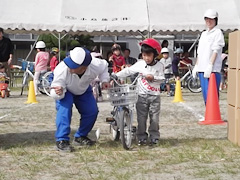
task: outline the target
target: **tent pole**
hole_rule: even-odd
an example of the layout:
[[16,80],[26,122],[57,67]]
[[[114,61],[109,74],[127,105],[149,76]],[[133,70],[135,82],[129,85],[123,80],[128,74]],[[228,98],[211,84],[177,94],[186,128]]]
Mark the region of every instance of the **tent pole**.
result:
[[59,57],[59,63],[61,60],[61,48],[60,50],[61,46],[61,35],[62,34],[58,33],[58,39],[59,51],[59,55],[58,53]]
[[60,60],[61,56],[61,52],[60,54],[61,50],[61,39],[62,39],[69,33],[64,34],[61,38],[61,34],[59,32],[57,37],[54,33],[50,33],[57,39],[58,39],[58,43],[59,53],[59,62],[61,59]]
[[198,41],[200,37],[199,33],[197,37],[197,38],[192,45],[188,50],[188,52],[190,52],[194,46],[195,46]]
[[33,45],[34,46],[32,46],[30,51],[25,59],[27,62],[27,60],[32,52],[39,38],[39,35],[38,35]]

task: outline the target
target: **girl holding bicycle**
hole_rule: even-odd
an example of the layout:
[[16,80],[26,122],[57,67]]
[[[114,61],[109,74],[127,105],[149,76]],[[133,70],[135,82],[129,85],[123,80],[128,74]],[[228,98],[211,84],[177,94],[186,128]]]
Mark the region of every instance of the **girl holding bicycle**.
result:
[[38,88],[37,88],[39,81],[40,74],[47,72],[48,65],[49,59],[49,53],[45,51],[46,46],[44,42],[42,41],[38,41],[36,44],[37,53],[35,59],[35,68],[34,79],[34,83],[35,95],[39,94],[38,93]]
[[[154,39],[150,38],[146,39],[140,43],[143,60],[137,62],[133,65],[124,69],[115,75],[121,78],[137,73],[144,75],[138,79],[138,83],[139,93],[138,100],[136,105],[137,113],[138,128],[137,129],[138,145],[142,146],[143,145],[147,145],[148,135],[149,134],[150,141],[150,145],[154,145],[158,144],[160,136],[159,127],[160,103],[160,85],[164,80],[164,66],[161,62],[156,60],[156,57],[160,54],[161,50],[161,45]],[[147,123],[148,115],[150,118],[150,125],[148,129],[148,133],[146,132],[147,128]]]

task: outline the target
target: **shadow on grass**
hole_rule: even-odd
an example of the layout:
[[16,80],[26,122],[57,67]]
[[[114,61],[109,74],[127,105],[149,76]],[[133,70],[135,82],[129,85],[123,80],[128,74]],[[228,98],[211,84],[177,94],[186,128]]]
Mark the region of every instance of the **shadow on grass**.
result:
[[55,131],[42,131],[40,132],[33,132],[19,133],[15,133],[1,134],[0,137],[0,147],[4,149],[10,149],[8,148],[23,146],[21,147],[33,146],[37,146],[43,144],[52,144],[55,142],[54,135]]
[[[0,147],[4,149],[8,149],[16,147],[27,147],[32,146],[51,145],[55,145],[55,131],[42,131],[40,132],[33,132],[19,133],[15,133],[1,134],[0,137]],[[174,138],[168,139],[160,139],[159,144],[157,147],[164,148],[172,147],[176,146],[180,146],[188,144],[194,144],[196,145],[200,143],[207,142],[212,143],[210,142],[219,141],[227,141],[227,138],[214,138],[210,139],[200,138],[180,139]],[[123,147],[122,146],[121,140],[117,141],[115,141],[103,137],[97,142],[95,148],[103,148],[115,149],[120,150],[118,149]],[[96,137],[94,137],[95,132],[94,130],[89,133],[89,137],[93,140],[96,141]],[[132,142],[132,146],[131,150],[135,150],[138,146],[136,140]],[[74,134],[73,130],[70,136],[71,140]]]

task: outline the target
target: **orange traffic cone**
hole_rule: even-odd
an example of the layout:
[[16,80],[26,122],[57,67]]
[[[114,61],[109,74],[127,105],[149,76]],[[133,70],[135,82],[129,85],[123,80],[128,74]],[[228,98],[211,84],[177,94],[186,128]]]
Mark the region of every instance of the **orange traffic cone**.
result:
[[28,104],[34,103],[38,103],[36,99],[36,95],[35,94],[33,81],[30,81],[29,87],[28,98],[27,102],[24,102]]
[[221,120],[221,116],[220,111],[218,97],[217,89],[216,78],[214,73],[211,73],[209,81],[208,91],[207,96],[206,108],[205,115],[205,120],[201,122],[198,123],[202,125],[220,124],[225,124],[225,122]]
[[175,89],[175,93],[174,100],[171,102],[184,102],[183,97],[182,99],[181,85],[180,80],[177,80],[176,83]]

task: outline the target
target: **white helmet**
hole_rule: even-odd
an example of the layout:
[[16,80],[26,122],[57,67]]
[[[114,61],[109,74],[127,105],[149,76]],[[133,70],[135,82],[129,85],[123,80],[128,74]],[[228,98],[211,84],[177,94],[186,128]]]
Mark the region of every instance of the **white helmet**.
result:
[[183,53],[183,50],[181,48],[177,48],[174,52],[174,54],[179,54]]
[[169,52],[168,48],[164,47],[163,49],[162,47],[161,53],[169,53]]
[[218,18],[218,12],[216,10],[212,9],[207,9],[209,10],[206,10],[204,14],[204,18],[210,18],[211,19]]
[[41,48],[45,48],[46,46],[46,44],[42,41],[38,41],[36,44],[36,48],[41,49]]

